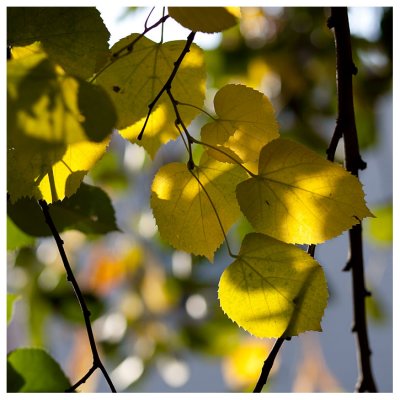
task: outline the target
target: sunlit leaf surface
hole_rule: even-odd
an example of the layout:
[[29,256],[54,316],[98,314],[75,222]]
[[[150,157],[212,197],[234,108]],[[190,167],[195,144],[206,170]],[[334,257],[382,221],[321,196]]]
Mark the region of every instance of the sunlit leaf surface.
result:
[[[257,161],[261,150],[267,143],[279,136],[278,126],[271,103],[267,97],[260,92],[243,85],[239,85],[229,84],[220,89],[217,93],[214,99],[215,111],[218,117],[216,120],[203,126],[201,133],[203,141],[212,145],[225,147],[229,149],[244,163]],[[211,151],[212,156],[223,161],[228,161],[230,160],[214,151]]]
[[225,232],[227,232],[238,217],[240,213],[235,196],[235,186],[246,177],[245,172],[238,166],[213,160],[204,155],[199,165],[193,171],[203,186],[195,178],[183,163],[174,163],[168,164],[161,168],[156,175],[152,185],[151,206],[162,238],[178,249],[198,255],[205,255],[209,260],[213,260],[215,250],[223,243],[224,237],[215,212],[205,191],[206,190],[216,209]]
[[7,65],[7,98],[8,136],[25,137],[41,140],[54,145],[68,144],[86,140],[100,142],[110,133],[116,121],[116,116],[112,102],[103,89],[80,79],[68,75],[42,53],[34,53],[23,57],[9,61]]
[[298,247],[281,242],[262,234],[250,233],[244,238],[238,257],[222,274],[219,285],[219,296],[221,308],[236,323],[252,334],[258,337],[268,337],[295,336],[302,332],[311,330],[320,331],[321,327],[320,322],[327,304],[328,294],[327,285],[323,271],[319,264],[310,256]]
[[182,25],[187,28],[193,31],[198,31],[208,33],[213,33],[220,32],[236,25],[240,16],[240,9],[237,7],[168,7],[168,11],[169,15]]
[[[177,60],[185,45],[186,41],[177,41],[162,43],[156,43],[142,36],[132,47],[131,51],[124,50],[97,78],[97,83],[104,87],[114,102],[118,115],[117,129],[122,129],[121,135],[129,140],[135,141],[143,126],[148,111],[148,107],[167,81],[174,68],[174,64]],[[193,43],[190,52],[186,54],[172,83],[171,92],[179,102],[189,103],[198,107],[202,107],[204,99],[205,85],[205,68],[202,50]],[[176,138],[179,134],[175,126],[176,116],[167,94],[163,93],[151,115],[142,139],[138,144],[143,145],[150,155],[154,155],[160,145],[172,139]],[[186,125],[200,112],[193,107],[184,106],[180,108],[181,117]],[[117,42],[110,50],[114,53],[138,39],[139,34],[133,34]]]
[[259,172],[257,177],[253,177],[239,184],[237,191],[237,197],[242,211],[256,230],[288,243],[320,243],[336,236],[358,223],[364,218],[372,215],[365,204],[364,195],[360,181],[337,164],[328,161],[304,146],[290,140],[278,139],[265,146],[262,151],[259,162]]

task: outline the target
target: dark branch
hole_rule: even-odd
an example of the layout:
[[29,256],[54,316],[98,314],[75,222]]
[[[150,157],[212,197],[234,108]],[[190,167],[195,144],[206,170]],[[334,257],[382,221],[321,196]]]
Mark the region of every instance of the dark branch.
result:
[[[140,39],[144,37],[145,34],[159,25],[164,23],[169,17],[169,15],[166,15],[161,18],[155,23],[149,27],[147,25],[148,19],[146,19],[144,31],[133,39],[130,43],[122,47],[116,52],[112,53],[110,62],[105,65],[98,71],[97,71],[89,81],[91,83],[101,75],[101,74],[118,60],[128,55],[132,52],[134,46]],[[148,17],[149,18],[152,11],[151,11]]]
[[153,7],[148,16],[145,23],[145,27],[144,31],[133,40],[133,41],[119,49],[119,50],[113,53],[112,56],[114,58],[118,58],[124,51],[128,54],[132,51],[135,44],[147,33],[159,25],[164,23],[169,17],[169,15],[165,15],[152,25],[148,27],[147,25],[149,17],[154,9],[154,7]]
[[336,151],[339,141],[342,137],[342,129],[339,120],[337,120],[334,132],[329,146],[326,152],[328,160],[333,162],[334,160]]
[[178,59],[174,63],[174,67],[172,72],[169,78],[160,91],[154,99],[148,106],[149,109],[143,126],[137,138],[139,140],[141,140],[151,113],[153,109],[164,92],[170,89],[173,81],[185,56],[190,50],[191,45],[194,39],[196,32],[192,31],[189,35],[187,39],[186,43]]
[[[352,56],[351,39],[347,11],[346,7],[331,7],[330,27],[334,28],[336,55],[338,107],[337,129],[343,136],[345,151],[345,164],[348,171],[358,178],[358,170],[366,168],[366,163],[361,159],[355,120],[353,100],[352,78],[356,71]],[[353,331],[356,336],[359,367],[359,380],[356,387],[358,392],[377,392],[370,362],[371,351],[369,345],[365,305],[365,297],[368,292],[365,287],[362,242],[362,227],[360,223],[349,230],[350,254],[345,270],[352,270],[354,320]],[[333,137],[333,142],[338,141],[339,132]]]
[[82,311],[89,341],[93,357],[93,366],[83,378],[76,384],[66,391],[73,391],[89,377],[93,373],[95,369],[99,368],[102,372],[112,392],[116,392],[113,384],[100,359],[97,349],[90,320],[90,312],[87,306],[84,298],[71,268],[63,246],[64,243],[60,236],[51,216],[47,202],[43,200],[39,200],[39,205],[41,206],[45,220],[51,231],[57,245],[67,275],[67,279],[72,285]]
[[93,373],[97,368],[97,366],[93,365],[85,375],[76,383],[68,389],[67,388],[66,392],[73,392],[81,385],[86,382]]
[[276,341],[272,349],[264,363],[259,379],[253,391],[253,393],[261,393],[262,390],[267,381],[269,374],[273,366],[276,357],[285,339],[285,338],[281,337],[276,340]]

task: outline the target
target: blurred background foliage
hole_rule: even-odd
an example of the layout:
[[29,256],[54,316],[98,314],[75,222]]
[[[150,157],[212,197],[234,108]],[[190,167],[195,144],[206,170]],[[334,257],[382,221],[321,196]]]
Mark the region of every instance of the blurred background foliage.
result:
[[[154,174],[163,163],[184,159],[182,143],[169,143],[161,149],[152,162],[142,149],[114,135],[108,152],[89,174],[86,183],[100,187],[108,194],[114,207],[119,230],[103,235],[67,230],[62,234],[66,251],[91,310],[94,330],[104,360],[118,391],[252,391],[272,342],[256,339],[241,330],[226,317],[218,306],[217,287],[220,274],[230,261],[223,245],[217,254],[215,264],[211,266],[205,259],[174,250],[160,240],[148,203],[150,186]],[[212,111],[212,100],[216,90],[227,83],[240,82],[262,91],[269,96],[274,105],[283,136],[291,137],[324,154],[334,129],[336,116],[335,51],[333,36],[326,25],[329,8],[271,8],[243,7],[241,24],[221,34],[216,47],[205,52],[208,75],[208,95],[205,108]],[[80,309],[68,282],[55,243],[51,237],[34,237],[22,231],[9,217],[7,223],[8,261],[7,276],[8,292],[18,295],[14,305],[14,317],[8,329],[8,350],[23,346],[45,347],[57,359],[73,383],[91,367],[91,355]],[[353,36],[353,54],[359,72],[354,80],[354,101],[361,151],[372,151],[380,145],[377,105],[381,98],[392,93],[392,8],[379,8],[374,11],[378,27],[370,36]],[[286,382],[286,391],[350,391],[329,370],[317,337],[313,335],[303,340],[295,376]],[[392,203],[390,192],[385,202],[370,205],[377,218],[367,224],[366,235],[370,245],[392,250]],[[384,306],[378,289],[368,303],[370,317],[382,324],[391,324],[391,318]],[[228,234],[233,247],[237,247],[249,227],[243,220]],[[79,389],[85,391],[108,391],[99,373]],[[266,390],[274,390],[275,376],[285,373],[279,357]],[[121,23],[138,14],[140,8],[120,10]],[[200,115],[189,130],[195,137],[206,118]],[[208,366],[219,373],[212,377],[206,373]],[[141,32],[144,21],[136,24],[135,31]],[[155,376],[162,382],[154,388]],[[331,297],[335,297],[335,287],[331,287]],[[343,156],[338,148],[337,160]],[[197,385],[189,385],[196,377]],[[352,14],[357,19],[357,8]]]

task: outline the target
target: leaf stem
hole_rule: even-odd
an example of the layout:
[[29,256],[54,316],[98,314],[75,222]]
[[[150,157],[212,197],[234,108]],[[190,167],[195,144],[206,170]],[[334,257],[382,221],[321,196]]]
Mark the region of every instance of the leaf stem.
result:
[[194,138],[192,138],[193,142],[212,149],[219,152],[229,158],[243,169],[252,177],[256,177],[259,175],[257,175],[252,172],[247,168],[239,161],[232,156],[221,149],[217,147],[212,145],[205,142],[200,141]]
[[[145,27],[144,31],[128,44],[122,47],[111,55],[111,60],[106,64],[89,79],[89,83],[93,83],[101,74],[118,60],[128,55],[132,52],[134,45],[142,38],[143,38],[146,33],[155,28],[159,25],[164,23],[169,17],[169,15],[165,15],[152,25],[148,27],[147,26],[148,19],[153,10],[153,8],[145,21]],[[125,54],[121,55],[122,52],[126,52]]]
[[218,119],[216,118],[209,113],[205,110],[202,108],[192,104],[183,102],[177,101],[177,104],[180,105],[181,105],[194,108],[200,111],[215,121]]
[[112,392],[116,392],[115,388],[108,374],[101,361],[98,353],[94,336],[90,320],[90,316],[91,314],[86,304],[84,297],[76,280],[70,265],[63,246],[64,243],[60,236],[51,216],[47,202],[44,200],[39,200],[39,204],[43,212],[45,220],[51,231],[58,248],[67,276],[67,280],[71,283],[76,296],[82,311],[89,341],[93,357],[93,365],[86,375],[77,383],[67,390],[68,391],[74,390],[81,384],[87,380],[89,376],[93,373],[95,369],[99,368],[102,372]]
[[189,169],[189,171],[196,180],[203,190],[207,197],[213,209],[218,221],[220,227],[224,237],[224,239],[226,243],[229,255],[233,258],[237,258],[238,256],[234,254],[231,250],[223,225],[217,210],[210,196],[205,187],[200,180],[195,174],[192,169]]
[[[192,149],[193,139],[185,125],[180,115],[177,105],[178,104],[173,95],[170,88],[168,88],[167,93],[173,106],[176,117],[175,125],[180,133],[183,140],[183,138],[182,134],[179,128],[179,124],[182,128],[186,136],[188,143],[186,147],[189,154],[188,167],[191,171],[194,167],[194,165]],[[184,141],[184,142],[186,146],[186,142]]]
[[[334,29],[336,52],[336,66],[338,105],[337,132],[335,136],[339,136],[339,131],[343,136],[345,151],[345,165],[347,170],[357,177],[360,169],[366,168],[366,164],[360,156],[354,110],[352,82],[352,76],[358,73],[352,58],[352,52],[350,31],[347,11],[347,7],[331,7],[331,17],[328,20],[328,27]],[[352,330],[356,336],[359,376],[355,389],[359,392],[377,392],[370,361],[371,352],[368,337],[365,303],[365,298],[369,293],[365,287],[362,241],[362,227],[361,223],[351,228],[349,232],[350,250],[349,260],[345,270],[352,270],[353,301],[354,323]]]
[[149,109],[143,126],[137,138],[139,140],[141,140],[149,119],[151,113],[153,109],[164,92],[170,89],[173,81],[185,56],[190,50],[191,45],[194,39],[196,32],[191,31],[187,38],[186,43],[179,57],[174,63],[174,67],[172,72],[168,79],[164,85],[154,99],[148,106]]
[[[163,43],[164,39],[164,21],[161,25],[161,34],[160,43]],[[165,7],[163,7],[163,19],[165,15]]]

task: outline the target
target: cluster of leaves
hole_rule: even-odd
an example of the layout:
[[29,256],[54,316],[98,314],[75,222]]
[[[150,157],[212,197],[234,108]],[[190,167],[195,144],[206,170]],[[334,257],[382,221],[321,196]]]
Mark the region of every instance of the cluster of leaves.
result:
[[[47,235],[36,200],[49,202],[58,230],[77,229],[85,233],[105,233],[116,229],[110,199],[101,189],[82,183],[85,175],[106,152],[112,130],[117,129],[123,138],[142,145],[152,158],[162,145],[181,136],[188,150],[189,162],[165,164],[154,177],[150,203],[162,238],[177,249],[213,260],[215,252],[227,238],[227,231],[244,215],[255,230],[246,236],[237,255],[228,250],[234,260],[222,274],[219,286],[220,305],[229,318],[257,337],[289,337],[308,330],[321,330],[321,319],[329,296],[322,267],[295,244],[321,243],[338,235],[371,214],[366,206],[360,182],[339,165],[329,162],[298,143],[281,138],[271,101],[261,92],[240,84],[229,84],[222,87],[214,97],[215,116],[202,127],[199,140],[186,128],[201,111],[205,97],[206,72],[203,52],[193,41],[195,31],[218,32],[234,25],[237,20],[236,10],[221,8],[184,9],[171,7],[168,11],[170,16],[192,31],[187,40],[156,43],[136,32],[108,48],[109,34],[96,9],[88,8],[37,8],[33,17],[31,8],[8,8],[8,44],[12,58],[8,63],[8,210],[10,229],[19,229],[33,236]],[[203,148],[198,161],[193,159],[193,146]],[[19,366],[12,352],[9,356],[9,366]],[[155,26],[165,22],[166,15]]]

